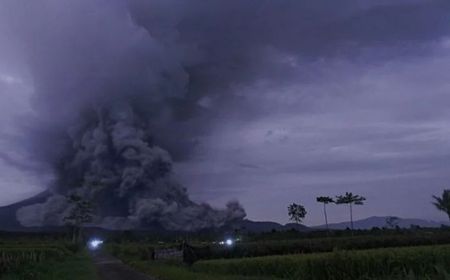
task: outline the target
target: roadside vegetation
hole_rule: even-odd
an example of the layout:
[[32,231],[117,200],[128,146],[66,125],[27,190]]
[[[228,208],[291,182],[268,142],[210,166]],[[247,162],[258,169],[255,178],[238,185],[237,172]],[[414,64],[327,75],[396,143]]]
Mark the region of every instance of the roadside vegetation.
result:
[[86,251],[78,250],[78,246],[74,246],[73,244],[56,241],[44,241],[46,242],[26,241],[22,240],[19,242],[12,240],[0,242],[0,280],[7,280],[95,280],[96,276],[95,269],[91,260]]

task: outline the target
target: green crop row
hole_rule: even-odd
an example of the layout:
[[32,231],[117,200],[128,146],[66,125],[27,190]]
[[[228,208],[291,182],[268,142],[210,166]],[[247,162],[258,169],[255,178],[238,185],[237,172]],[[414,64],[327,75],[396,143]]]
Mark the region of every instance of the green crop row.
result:
[[56,247],[41,248],[43,247],[32,248],[28,248],[24,247],[16,248],[9,247],[5,248],[0,248],[0,274],[11,271],[16,270],[25,265],[29,264],[38,263],[47,260],[60,259],[70,254],[68,250],[64,247],[60,247],[54,246]]
[[152,257],[152,253],[156,250],[160,249],[173,248],[181,248],[181,244],[177,244],[171,243],[166,244],[136,243],[125,243],[119,244],[113,243],[111,244],[107,244],[107,248],[108,252],[117,257],[121,259],[132,260],[150,260]]
[[23,242],[24,241],[18,242],[13,240],[9,242],[0,242],[0,250],[7,249],[27,249],[31,248],[36,249],[44,249],[53,248],[64,251],[68,253],[76,253],[82,248],[82,244],[75,244],[71,242],[48,242],[50,241],[42,242],[35,242],[31,241]]
[[196,260],[203,259],[233,258],[246,257],[251,257],[275,255],[327,252],[331,252],[335,250],[359,250],[381,248],[431,245],[450,244],[450,232],[438,232],[434,233],[423,233],[412,235],[365,236],[324,238],[264,241],[236,243],[233,247],[212,245],[193,248]]
[[404,277],[408,275],[425,276],[435,275],[437,270],[450,268],[450,245],[443,245],[439,246],[431,246],[364,250],[358,251],[339,251],[327,253],[275,256],[222,260],[214,260],[200,261],[194,264],[193,269],[198,272],[231,275],[271,277],[289,279],[314,279],[318,280],[349,279],[366,279],[392,277]]

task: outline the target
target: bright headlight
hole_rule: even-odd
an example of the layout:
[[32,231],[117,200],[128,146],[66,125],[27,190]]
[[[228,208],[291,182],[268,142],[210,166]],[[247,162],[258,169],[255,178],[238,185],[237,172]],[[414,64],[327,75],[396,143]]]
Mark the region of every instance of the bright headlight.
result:
[[92,250],[98,249],[103,242],[102,240],[98,239],[93,239],[88,242],[89,249],[90,248]]

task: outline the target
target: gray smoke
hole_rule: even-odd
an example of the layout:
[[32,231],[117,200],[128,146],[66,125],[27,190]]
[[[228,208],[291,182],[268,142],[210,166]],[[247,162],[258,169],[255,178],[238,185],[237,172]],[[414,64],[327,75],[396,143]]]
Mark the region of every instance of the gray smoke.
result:
[[[39,1],[8,0],[0,2],[0,25],[6,27],[9,38],[17,48],[33,80],[33,107],[35,115],[21,123],[26,133],[15,141],[25,148],[30,160],[53,169],[56,180],[50,189],[55,194],[44,204],[28,206],[18,211],[17,217],[25,225],[60,224],[67,208],[62,196],[76,192],[93,201],[96,208],[95,224],[113,228],[129,228],[150,225],[160,225],[169,229],[195,229],[218,225],[244,218],[245,212],[237,202],[230,202],[225,210],[216,210],[205,204],[196,204],[190,200],[185,189],[173,179],[172,158],[176,161],[186,159],[195,148],[198,141],[213,122],[219,121],[224,112],[245,112],[245,118],[251,118],[260,113],[251,96],[240,90],[263,83],[266,88],[288,84],[294,80],[309,79],[313,74],[297,67],[298,61],[324,59],[335,54],[352,57],[378,45],[407,48],[409,42],[433,38],[445,30],[437,30],[435,26],[448,26],[445,12],[450,4],[446,1],[391,1],[319,0],[315,1],[233,0],[186,1],[176,0],[43,0]],[[416,19],[398,16],[405,9]],[[387,36],[379,18],[390,29],[392,36]],[[384,56],[381,50],[370,54]],[[411,32],[419,27],[422,32]]]
[[196,204],[190,200],[185,189],[172,178],[172,161],[168,152],[154,144],[144,121],[137,116],[131,106],[123,103],[112,108],[98,110],[94,116],[70,132],[71,146],[67,148],[67,154],[61,159],[58,171],[58,180],[53,187],[54,194],[45,203],[23,207],[18,211],[17,216],[21,223],[28,226],[49,225],[62,225],[64,217],[70,207],[62,195],[75,193],[93,202],[95,215],[93,224],[109,228],[133,228],[155,226],[161,226],[170,230],[194,230],[202,228],[221,226],[228,222],[239,220],[245,216],[245,212],[237,202],[230,202],[225,210],[216,210],[205,204]]
[[224,210],[216,210],[206,204],[198,204],[189,199],[187,192],[173,177],[171,157],[165,147],[180,146],[179,150],[193,144],[187,132],[185,140],[175,131],[176,121],[173,104],[181,102],[187,95],[189,75],[175,54],[133,21],[127,7],[115,0],[111,6],[109,1],[55,1],[25,2],[9,2],[3,5],[19,13],[18,17],[11,17],[9,22],[18,34],[18,41],[22,42],[35,84],[34,107],[37,114],[30,122],[26,136],[34,141],[23,140],[33,158],[52,167],[56,178],[50,189],[53,194],[45,203],[24,207],[17,212],[17,218],[24,226],[61,225],[69,207],[63,196],[76,193],[93,202],[95,213],[93,224],[111,228],[129,228],[159,226],[172,230],[190,230],[221,225],[244,218],[245,212],[237,202],[230,202]]

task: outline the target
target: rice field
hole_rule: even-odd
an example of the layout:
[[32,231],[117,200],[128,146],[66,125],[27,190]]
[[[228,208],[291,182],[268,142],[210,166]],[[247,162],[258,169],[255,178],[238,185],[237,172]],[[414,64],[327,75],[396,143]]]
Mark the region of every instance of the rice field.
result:
[[450,245],[441,245],[437,246],[427,246],[403,248],[389,248],[354,251],[339,251],[328,253],[304,254],[248,258],[199,261],[193,265],[193,271],[221,275],[260,276],[284,279],[309,279],[322,280],[355,279],[410,279],[407,277],[414,277],[418,279],[439,279],[435,277],[445,277],[443,279],[450,279]]
[[84,251],[76,252],[72,245],[59,242],[36,242],[32,241],[28,242],[24,241],[18,242],[10,241],[0,243],[0,280],[7,280],[96,280],[95,270],[90,258]]

